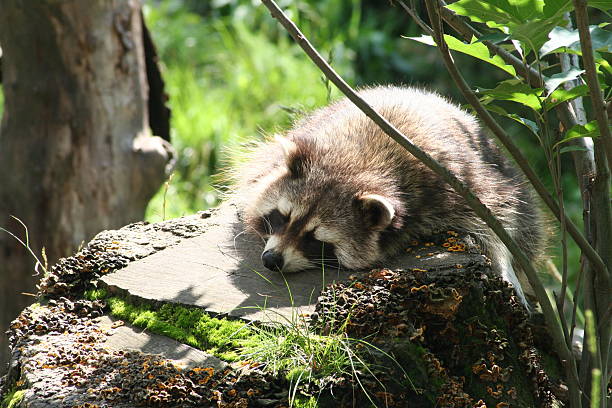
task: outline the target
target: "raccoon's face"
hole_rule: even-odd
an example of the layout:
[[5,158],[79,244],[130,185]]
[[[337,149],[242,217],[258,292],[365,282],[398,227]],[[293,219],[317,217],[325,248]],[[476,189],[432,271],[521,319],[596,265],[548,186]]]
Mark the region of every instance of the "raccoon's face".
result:
[[256,199],[246,209],[246,223],[267,241],[261,257],[264,267],[275,271],[292,272],[314,268],[344,267],[348,269],[366,268],[376,263],[382,254],[379,246],[380,234],[391,225],[395,217],[393,201],[385,196],[362,191],[353,184],[311,162],[305,163],[293,144],[285,141],[286,162],[277,169],[277,173],[268,175],[262,179]]

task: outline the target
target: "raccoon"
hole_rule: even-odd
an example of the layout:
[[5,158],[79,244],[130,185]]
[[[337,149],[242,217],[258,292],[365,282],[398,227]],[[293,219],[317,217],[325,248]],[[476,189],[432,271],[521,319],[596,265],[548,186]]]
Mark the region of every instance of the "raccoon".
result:
[[[266,269],[293,272],[311,268],[336,266],[351,269],[369,268],[398,253],[409,241],[451,229],[463,230],[475,236],[496,271],[514,287],[523,303],[527,302],[512,266],[512,257],[501,241],[450,186],[383,132],[378,126],[346,98],[314,112],[298,122],[284,135],[277,135],[255,146],[248,155],[248,160],[238,169],[235,195],[247,229],[261,236],[266,242],[261,258]],[[360,96],[399,130],[463,181],[498,218],[531,260],[536,259],[542,246],[543,232],[541,215],[529,187],[492,141],[484,135],[475,118],[437,94],[410,87],[382,86],[360,90]]]

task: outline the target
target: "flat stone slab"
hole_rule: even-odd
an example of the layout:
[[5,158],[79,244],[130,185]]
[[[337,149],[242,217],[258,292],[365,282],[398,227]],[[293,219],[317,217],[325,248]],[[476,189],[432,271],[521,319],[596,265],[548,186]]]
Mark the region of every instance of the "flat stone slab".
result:
[[[209,219],[203,220],[207,224],[202,234],[182,240],[176,244],[130,263],[124,268],[104,276],[100,280],[113,292],[120,292],[151,301],[169,302],[200,307],[211,313],[262,321],[282,321],[295,319],[296,314],[308,314],[313,311],[321,288],[335,281],[348,280],[350,275],[361,272],[334,269],[306,271],[285,275],[265,269],[261,264],[260,255],[264,245],[263,241],[245,232],[234,205],[226,203],[213,212]],[[476,260],[482,263],[482,255],[465,252],[448,252],[446,248],[432,246],[418,248],[384,264],[388,269],[454,269],[455,265]]]
[[183,369],[191,369],[197,367],[211,367],[216,371],[220,371],[229,365],[218,358],[199,350],[170,338],[145,331],[137,328],[121,321],[107,316],[102,316],[95,321],[99,326],[101,330],[108,334],[102,345],[105,349],[117,351],[139,351],[143,353],[159,355],[166,359],[171,361],[174,365]]

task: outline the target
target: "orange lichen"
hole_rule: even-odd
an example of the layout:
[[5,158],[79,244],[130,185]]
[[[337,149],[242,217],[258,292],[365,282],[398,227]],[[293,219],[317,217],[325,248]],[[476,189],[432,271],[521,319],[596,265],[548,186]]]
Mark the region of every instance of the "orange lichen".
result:
[[449,247],[447,247],[447,251],[454,252],[464,252],[465,250],[465,245],[461,243],[457,243]]
[[418,287],[412,287],[411,289],[411,293],[415,293],[420,291],[424,291],[428,289],[430,285],[422,285]]
[[503,396],[504,391],[503,389],[503,385],[499,384],[496,386],[496,390],[489,386],[487,386],[486,390],[488,391],[486,392],[494,398],[498,399]]

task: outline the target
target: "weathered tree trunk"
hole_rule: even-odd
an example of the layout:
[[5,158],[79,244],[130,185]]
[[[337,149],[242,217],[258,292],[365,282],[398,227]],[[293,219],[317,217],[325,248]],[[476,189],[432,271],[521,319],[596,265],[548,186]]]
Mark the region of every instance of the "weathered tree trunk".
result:
[[[139,1],[87,0],[0,0],[0,40],[3,50],[3,84],[5,107],[0,129],[0,225],[24,238],[24,230],[11,216],[19,218],[28,228],[31,249],[40,256],[43,247],[50,263],[70,254],[100,230],[114,228],[142,219],[148,201],[163,182],[171,149],[165,141],[150,135],[147,113],[147,88]],[[23,246],[8,234],[0,232],[0,329],[3,333],[9,323],[29,301],[21,292],[33,292],[38,277],[33,277],[33,259]],[[6,361],[6,339],[3,334],[0,338],[0,362]]]

